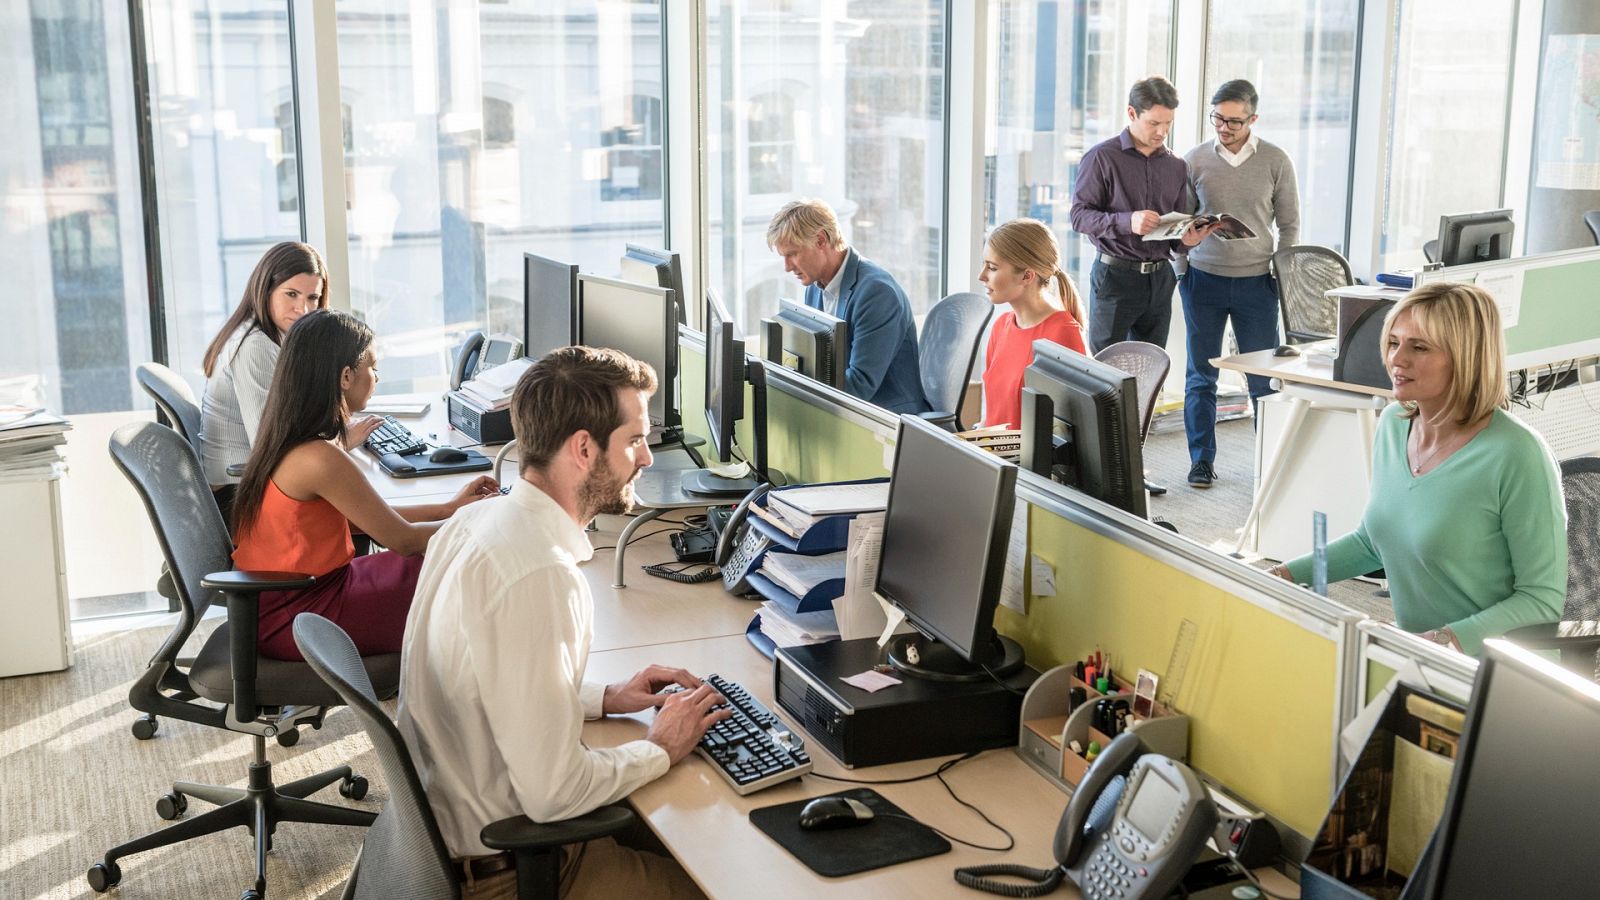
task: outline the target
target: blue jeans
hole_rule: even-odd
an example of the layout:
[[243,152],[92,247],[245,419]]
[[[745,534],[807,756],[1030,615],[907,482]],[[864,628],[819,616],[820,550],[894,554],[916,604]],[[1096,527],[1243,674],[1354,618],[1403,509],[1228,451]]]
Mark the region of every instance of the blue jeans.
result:
[[[1224,327],[1230,318],[1240,353],[1274,348],[1278,341],[1279,302],[1276,287],[1270,275],[1231,277],[1212,275],[1192,266],[1178,284],[1186,323],[1187,353],[1184,417],[1191,462],[1214,461],[1216,453],[1215,426],[1218,371],[1209,360],[1220,356]],[[1247,376],[1251,404],[1271,392],[1267,377]]]

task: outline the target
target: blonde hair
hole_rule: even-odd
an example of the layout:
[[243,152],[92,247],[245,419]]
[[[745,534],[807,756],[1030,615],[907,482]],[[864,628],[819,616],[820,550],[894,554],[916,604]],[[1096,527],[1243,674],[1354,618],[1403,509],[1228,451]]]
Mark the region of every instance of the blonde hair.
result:
[[[1391,309],[1385,319],[1380,342],[1387,360],[1391,328],[1400,315],[1409,313],[1417,329],[1432,343],[1449,351],[1451,355],[1451,380],[1444,399],[1446,409],[1459,425],[1468,425],[1509,404],[1503,330],[1497,304],[1487,291],[1474,285],[1448,282],[1426,284],[1410,292]],[[1407,418],[1417,415],[1416,404],[1407,403],[1401,415]]]
[[799,199],[786,204],[771,219],[766,235],[768,248],[773,249],[780,243],[810,245],[819,233],[826,234],[830,247],[834,250],[843,250],[846,246],[841,234],[837,218],[833,210],[826,202],[816,199]]
[[988,246],[997,257],[1020,271],[1032,271],[1038,279],[1042,290],[1054,282],[1063,307],[1081,326],[1086,320],[1083,305],[1074,283],[1060,267],[1060,251],[1055,235],[1044,222],[1029,218],[1019,218],[1007,222],[995,228],[988,238]]

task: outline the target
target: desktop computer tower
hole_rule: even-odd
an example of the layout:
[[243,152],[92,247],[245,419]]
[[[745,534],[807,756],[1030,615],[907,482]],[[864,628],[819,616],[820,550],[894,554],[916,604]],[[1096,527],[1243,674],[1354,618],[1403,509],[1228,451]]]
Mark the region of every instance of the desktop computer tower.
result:
[[884,654],[873,638],[777,648],[774,694],[780,707],[800,724],[811,747],[824,749],[847,767],[871,766],[1017,745],[1022,696],[1039,674],[1028,667],[1004,679],[1005,686],[990,678],[972,682],[935,681],[894,672],[903,683],[871,693],[839,680],[861,673],[884,661]]

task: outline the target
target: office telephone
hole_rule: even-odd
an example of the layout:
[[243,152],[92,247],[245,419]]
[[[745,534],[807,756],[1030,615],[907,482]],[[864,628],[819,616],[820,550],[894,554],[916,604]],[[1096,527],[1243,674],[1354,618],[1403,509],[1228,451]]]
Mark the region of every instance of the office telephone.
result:
[[[1137,734],[1129,732],[1114,739],[1091,766],[1069,802],[1057,829],[1053,846],[1056,866],[1049,870],[1010,865],[993,865],[956,869],[955,880],[966,886],[1004,896],[1035,897],[1055,891],[1065,877],[1075,883],[1086,900],[1115,897],[1124,900],[1165,897],[1181,883],[1219,821],[1216,806],[1199,780],[1186,765],[1147,751]],[[1023,883],[994,881],[997,874],[1022,879]]]
[[752,593],[748,578],[754,562],[760,554],[772,545],[773,541],[749,524],[750,506],[770,489],[771,484],[761,484],[749,492],[733,510],[720,530],[714,560],[720,569],[725,589],[731,594],[742,595]]
[[481,332],[473,331],[463,342],[457,351],[450,380],[451,390],[458,390],[463,383],[476,377],[483,371],[508,362],[522,355],[523,343],[514,337],[499,335],[487,337]]

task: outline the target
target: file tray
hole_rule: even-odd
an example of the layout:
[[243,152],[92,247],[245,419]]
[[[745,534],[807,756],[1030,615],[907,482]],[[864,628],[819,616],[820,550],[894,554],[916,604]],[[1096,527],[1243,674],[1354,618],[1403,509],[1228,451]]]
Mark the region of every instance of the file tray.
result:
[[[749,517],[752,527],[778,545],[790,551],[806,555],[814,555],[846,549],[849,523],[857,514],[847,513],[823,517],[798,538],[793,537],[757,516]],[[815,485],[793,485],[782,488],[776,488],[754,501],[765,508],[771,495],[786,491]],[[881,477],[834,483],[839,484],[855,484],[886,483],[890,479]]]
[[756,570],[747,576],[750,585],[761,597],[778,605],[788,612],[805,613],[832,609],[832,601],[843,595],[846,580],[842,577],[821,581],[802,597],[798,597]]

